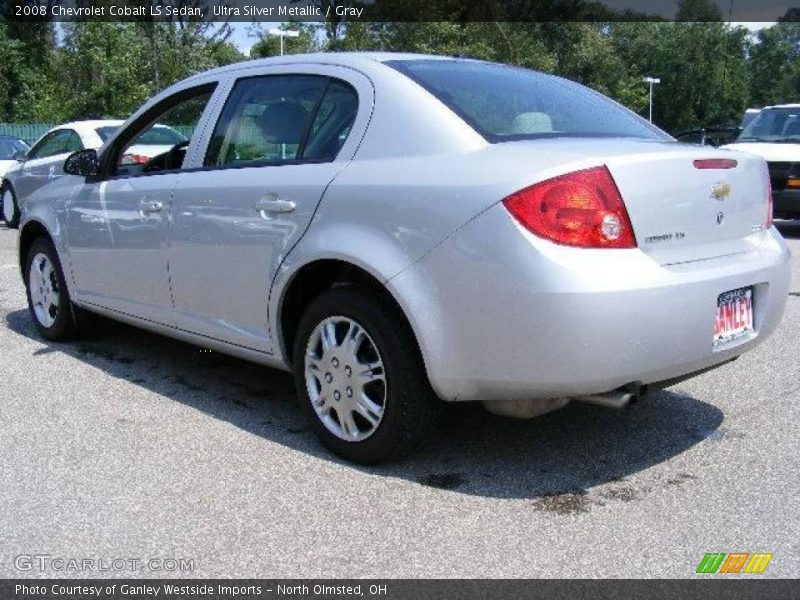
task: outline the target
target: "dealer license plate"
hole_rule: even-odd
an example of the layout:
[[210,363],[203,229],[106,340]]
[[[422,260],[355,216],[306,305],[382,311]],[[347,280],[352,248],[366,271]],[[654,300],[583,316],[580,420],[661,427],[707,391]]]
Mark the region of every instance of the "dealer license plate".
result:
[[742,337],[746,336],[754,331],[753,318],[753,287],[747,287],[725,292],[718,297],[718,306],[713,338],[713,347],[722,346]]

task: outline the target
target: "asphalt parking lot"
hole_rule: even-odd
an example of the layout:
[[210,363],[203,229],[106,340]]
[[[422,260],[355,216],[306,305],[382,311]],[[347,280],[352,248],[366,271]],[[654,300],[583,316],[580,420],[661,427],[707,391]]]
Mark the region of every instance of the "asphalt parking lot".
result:
[[772,338],[736,362],[654,395],[624,413],[578,403],[533,421],[516,421],[488,415],[478,406],[449,407],[434,443],[401,464],[372,468],[354,467],[331,456],[318,445],[293,404],[293,384],[288,375],[104,320],[93,337],[67,346],[39,339],[27,311],[15,256],[16,231],[0,229],[0,576],[91,576],[99,573],[17,568],[19,555],[81,558],[192,559],[194,570],[176,573],[150,570],[110,572],[116,576],[289,577],[691,577],[705,552],[772,552],[774,556],[764,576],[800,577],[800,229],[799,222],[779,225],[794,251],[792,295],[782,324]]

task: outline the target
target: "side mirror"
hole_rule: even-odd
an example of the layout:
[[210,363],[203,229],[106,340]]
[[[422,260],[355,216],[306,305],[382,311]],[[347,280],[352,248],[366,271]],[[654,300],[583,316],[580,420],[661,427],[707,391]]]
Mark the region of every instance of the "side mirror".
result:
[[26,152],[22,151],[16,151],[12,156],[13,159],[19,162],[26,160],[26,156],[27,156]]
[[66,174],[82,176],[88,178],[93,178],[97,176],[99,171],[99,160],[96,150],[92,149],[85,149],[71,154],[66,160],[64,167],[64,171]]

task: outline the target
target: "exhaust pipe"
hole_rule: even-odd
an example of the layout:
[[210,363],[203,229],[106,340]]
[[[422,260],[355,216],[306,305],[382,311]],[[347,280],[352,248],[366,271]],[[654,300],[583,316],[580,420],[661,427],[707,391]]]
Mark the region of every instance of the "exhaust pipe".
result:
[[579,397],[574,399],[582,402],[589,403],[609,408],[620,409],[627,407],[638,401],[642,396],[646,394],[647,387],[638,382],[633,382],[615,390],[604,393]]

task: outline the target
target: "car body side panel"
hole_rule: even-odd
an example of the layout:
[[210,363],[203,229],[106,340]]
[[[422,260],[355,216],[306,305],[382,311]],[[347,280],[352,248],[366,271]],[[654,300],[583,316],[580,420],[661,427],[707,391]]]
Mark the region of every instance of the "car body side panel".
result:
[[[57,186],[46,186],[37,192],[26,205],[23,211],[18,239],[18,245],[22,234],[29,224],[37,224],[43,226],[53,241],[63,269],[68,289],[71,297],[75,298],[74,279],[72,275],[71,260],[66,232],[67,200],[80,189],[83,183],[83,178],[72,176],[63,176]],[[25,258],[19,255],[21,269]]]
[[[336,258],[363,267],[380,281],[387,281],[422,258],[478,215],[511,194],[541,180],[632,156],[662,156],[680,148],[685,154],[688,148],[674,142],[604,139],[602,145],[590,140],[553,139],[549,140],[482,145],[471,151],[445,153],[441,155],[367,159],[362,158],[360,148],[355,160],[337,176],[326,192],[307,232],[283,264],[271,292],[270,322],[274,332],[278,322],[277,312],[283,292],[294,272],[312,259]],[[709,150],[703,156],[730,156],[731,153]],[[490,244],[494,234],[489,230]]]

